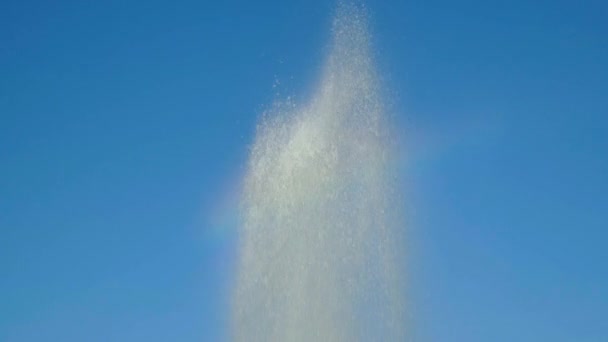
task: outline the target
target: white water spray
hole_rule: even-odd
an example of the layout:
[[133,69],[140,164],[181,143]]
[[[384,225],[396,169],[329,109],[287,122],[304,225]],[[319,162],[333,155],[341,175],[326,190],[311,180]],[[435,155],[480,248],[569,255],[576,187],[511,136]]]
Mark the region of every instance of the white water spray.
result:
[[395,185],[390,168],[392,157],[385,115],[372,59],[366,15],[360,7],[341,4],[334,22],[332,46],[320,84],[311,101],[305,106],[279,104],[261,120],[251,152],[242,202],[243,222],[241,232],[240,261],[234,299],[233,337],[237,341],[391,341],[404,339],[402,289],[398,234],[400,226],[395,210]]

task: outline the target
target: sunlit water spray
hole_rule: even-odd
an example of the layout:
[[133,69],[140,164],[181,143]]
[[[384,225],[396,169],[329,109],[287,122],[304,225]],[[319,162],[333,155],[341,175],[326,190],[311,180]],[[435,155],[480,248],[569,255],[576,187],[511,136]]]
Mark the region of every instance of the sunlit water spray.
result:
[[397,199],[391,166],[393,157],[383,103],[372,59],[366,16],[361,7],[341,5],[334,21],[331,50],[319,85],[309,103],[303,106],[284,103],[276,104],[259,123],[256,139],[252,146],[242,201],[242,222],[239,271],[234,298],[233,336],[236,341],[385,341],[400,340],[404,337],[402,289],[398,234],[401,226],[393,208]]

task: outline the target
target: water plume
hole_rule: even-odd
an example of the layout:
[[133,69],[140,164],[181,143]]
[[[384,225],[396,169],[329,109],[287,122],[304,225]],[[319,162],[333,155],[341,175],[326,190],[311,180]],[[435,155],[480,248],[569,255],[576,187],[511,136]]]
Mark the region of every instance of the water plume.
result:
[[243,192],[238,274],[234,297],[232,334],[236,341],[315,341],[402,340],[404,336],[403,322],[402,271],[398,249],[400,224],[394,208],[396,199],[394,176],[391,172],[392,152],[385,110],[373,61],[366,12],[359,6],[344,4],[339,6],[333,25],[331,48],[320,82],[311,99],[306,105],[296,105],[286,101],[277,103],[260,121],[251,151]]

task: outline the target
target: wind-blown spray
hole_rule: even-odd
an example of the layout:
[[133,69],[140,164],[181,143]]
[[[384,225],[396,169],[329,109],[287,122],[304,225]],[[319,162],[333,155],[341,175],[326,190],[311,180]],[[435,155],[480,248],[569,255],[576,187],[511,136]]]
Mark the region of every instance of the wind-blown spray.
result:
[[385,113],[370,49],[370,37],[364,10],[354,5],[341,5],[334,21],[332,46],[320,84],[311,101],[305,106],[278,104],[259,123],[255,142],[252,147],[243,193],[240,261],[234,299],[233,336],[236,341],[317,341],[402,340],[403,311],[400,257],[396,249],[400,225],[394,210],[395,186],[390,168],[392,157]]

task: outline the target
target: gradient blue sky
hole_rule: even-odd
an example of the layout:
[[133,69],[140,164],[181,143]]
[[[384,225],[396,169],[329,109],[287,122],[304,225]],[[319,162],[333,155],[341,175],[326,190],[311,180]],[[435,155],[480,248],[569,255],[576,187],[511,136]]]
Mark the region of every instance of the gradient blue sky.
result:
[[[334,4],[330,1],[10,1],[0,3],[0,341],[219,341],[227,339],[229,284],[234,276],[236,201],[239,183],[257,117],[276,97],[292,94],[304,101],[324,62]],[[379,65],[395,111],[395,127],[405,144],[400,151],[405,182],[408,240],[409,318],[415,341],[608,341],[608,3],[604,1],[368,1]]]

